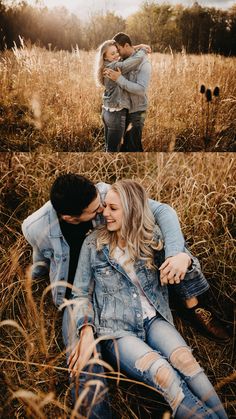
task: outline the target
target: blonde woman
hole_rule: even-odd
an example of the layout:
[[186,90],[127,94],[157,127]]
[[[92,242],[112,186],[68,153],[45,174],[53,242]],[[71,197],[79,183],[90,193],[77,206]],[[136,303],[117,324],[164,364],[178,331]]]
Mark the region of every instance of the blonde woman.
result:
[[109,69],[119,69],[123,75],[124,75],[137,68],[142,61],[149,48],[148,46],[140,45],[134,47],[135,53],[124,61],[119,61],[119,54],[114,40],[109,40],[101,44],[97,51],[95,70],[95,76],[98,84],[105,88],[103,95],[102,117],[104,125],[105,143],[105,150],[109,152],[115,152],[119,151],[126,127],[126,121],[127,113],[130,107],[130,100],[128,91],[123,90],[117,83],[104,75],[104,70],[109,71]]
[[92,354],[94,338],[103,336],[105,340],[101,342],[104,359],[116,367],[118,362],[121,370],[134,379],[144,382],[158,390],[169,404],[175,418],[227,418],[226,413],[214,389],[184,340],[175,328],[169,306],[167,285],[161,286],[158,268],[163,260],[163,252],[159,229],[155,226],[153,216],[149,208],[146,194],[142,186],[132,180],[122,180],[115,183],[108,192],[105,199],[104,216],[107,224],[95,231],[85,239],[81,252],[74,283],[77,290],[73,295],[75,306],[73,314],[80,340],[71,353],[69,360],[69,366],[75,374]]

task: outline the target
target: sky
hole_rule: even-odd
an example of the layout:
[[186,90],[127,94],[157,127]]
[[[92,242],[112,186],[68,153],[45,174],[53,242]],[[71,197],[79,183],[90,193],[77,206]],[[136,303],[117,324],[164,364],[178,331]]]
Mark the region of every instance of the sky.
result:
[[[143,1],[144,0],[38,0],[38,3],[42,3],[48,7],[60,6],[64,6],[72,12],[78,14],[81,19],[88,18],[90,14],[96,11],[112,11],[119,15],[123,16],[125,18],[131,14],[136,12],[139,8]],[[226,9],[231,7],[234,4],[236,4],[236,0],[198,0],[199,4],[206,7],[213,7]],[[191,6],[194,2],[194,0],[168,0],[167,2],[170,4],[182,4],[185,6]],[[32,4],[35,3],[35,0],[27,0],[27,2]],[[161,0],[157,3],[162,3],[165,1]]]

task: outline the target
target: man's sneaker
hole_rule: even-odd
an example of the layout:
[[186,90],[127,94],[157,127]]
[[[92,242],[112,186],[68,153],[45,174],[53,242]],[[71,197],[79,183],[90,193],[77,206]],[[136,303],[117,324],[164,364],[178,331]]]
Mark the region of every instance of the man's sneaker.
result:
[[198,305],[196,308],[188,309],[189,314],[188,319],[193,326],[207,337],[216,341],[222,342],[226,342],[230,340],[230,337],[227,329],[224,325],[210,310],[205,308]]

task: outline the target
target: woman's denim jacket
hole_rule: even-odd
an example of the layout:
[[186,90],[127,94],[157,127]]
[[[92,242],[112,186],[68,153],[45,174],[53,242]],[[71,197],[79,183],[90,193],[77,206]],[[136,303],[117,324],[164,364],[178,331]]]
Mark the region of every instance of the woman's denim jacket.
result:
[[[103,106],[107,108],[113,108],[124,109],[122,108],[130,109],[131,104],[130,99],[130,94],[127,90],[123,89],[114,81],[104,76],[104,82],[105,90],[103,96]],[[121,71],[123,76],[128,74],[131,71],[136,69],[140,65],[144,58],[146,54],[146,49],[140,49],[129,57],[123,61],[110,62],[105,59],[105,67],[110,68],[114,70],[118,67]]]
[[[77,289],[72,291],[73,303],[73,317],[76,323],[77,331],[85,324],[92,325],[96,332],[97,336],[106,336],[118,338],[128,334],[135,335],[142,339],[146,338],[143,326],[143,317],[140,297],[138,289],[121,266],[115,260],[110,257],[108,245],[104,245],[101,250],[97,251],[96,244],[97,231],[95,230],[85,239],[81,251],[74,282],[74,287]],[[147,298],[164,319],[173,324],[173,319],[169,306],[167,286],[161,286],[159,271],[152,269],[148,269],[144,261],[140,260],[133,265],[140,284]],[[155,264],[158,268],[164,261],[164,251],[155,251]],[[156,228],[155,240],[160,238],[160,230]]]
[[[39,278],[49,274],[51,284],[53,285],[52,291],[54,303],[58,306],[62,304],[65,293],[65,286],[59,283],[63,281],[67,281],[68,277],[69,261],[69,247],[61,231],[59,221],[56,213],[49,200],[46,204],[25,219],[22,225],[22,230],[25,237],[33,249],[33,261],[32,274],[33,278]],[[156,223],[160,226],[165,242],[165,253],[166,257],[175,255],[184,250],[184,241],[177,216],[175,210],[168,205],[153,200],[149,200],[150,207],[154,215]],[[102,182],[96,185],[100,194],[102,203],[108,190],[109,185]],[[94,226],[104,222],[100,214],[93,222]]]

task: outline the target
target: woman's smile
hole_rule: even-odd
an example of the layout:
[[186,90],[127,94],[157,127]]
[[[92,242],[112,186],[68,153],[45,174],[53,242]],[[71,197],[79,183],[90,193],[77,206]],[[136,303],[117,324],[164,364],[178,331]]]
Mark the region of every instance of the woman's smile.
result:
[[105,54],[105,59],[106,59],[111,62],[114,61],[118,61],[120,57],[119,54],[119,53],[116,46],[115,45],[111,45],[111,46],[107,48],[107,50]]
[[106,221],[107,227],[108,230],[117,231],[121,229],[123,215],[123,211],[119,195],[115,192],[111,190],[107,193],[104,205],[103,215]]

